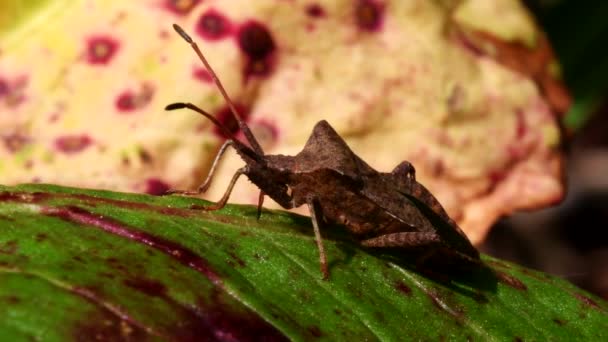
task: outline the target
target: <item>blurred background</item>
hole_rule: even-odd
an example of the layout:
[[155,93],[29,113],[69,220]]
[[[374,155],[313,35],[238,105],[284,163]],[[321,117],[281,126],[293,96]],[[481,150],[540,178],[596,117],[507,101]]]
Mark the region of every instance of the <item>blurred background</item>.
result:
[[564,201],[558,206],[533,212],[519,213],[499,221],[491,230],[481,249],[490,254],[560,276],[608,300],[608,104],[607,100],[608,74],[608,1],[529,0],[525,2],[545,30],[561,63],[565,80],[573,96],[574,102],[564,121],[568,138],[565,143],[567,163],[567,194]]
[[[386,0],[268,1],[157,0],[118,2],[48,0],[4,1],[0,3],[0,183],[42,182],[159,194],[170,188],[195,187],[207,170],[212,157],[223,137],[194,115],[168,114],[161,110],[168,102],[192,100],[211,110],[231,128],[235,128],[211,80],[185,44],[169,28],[176,21],[210,46],[205,52],[267,152],[297,154],[316,120],[328,118],[356,151],[379,170],[389,170],[402,159],[412,160],[421,178],[485,253],[554,274],[608,299],[608,20],[608,1],[541,0],[393,1]],[[556,75],[550,50],[541,51],[543,66],[526,68],[537,50],[528,51],[527,39],[535,27],[529,24],[526,8],[545,32],[561,65],[561,75],[574,100],[569,110],[561,114],[567,96],[559,96],[560,83],[541,83]],[[518,209],[546,206],[562,197],[556,162],[560,148],[564,154],[567,179],[565,201],[552,208],[514,214],[490,226],[499,215]],[[480,23],[488,12],[499,16],[490,20],[500,34],[502,25],[525,37],[515,45],[492,36],[470,34],[488,23]],[[535,184],[549,185],[546,196],[537,198],[520,178],[510,176],[512,164],[523,165],[522,175],[534,174]],[[484,150],[454,147],[451,137],[470,134]],[[209,198],[218,198],[237,164],[236,158],[218,178],[219,185]],[[515,160],[489,160],[496,145],[519,155]],[[474,21],[463,24],[451,17],[456,6],[475,3],[463,18]],[[530,152],[525,145],[534,134],[544,138],[540,153]],[[239,191],[233,200],[257,201],[256,189]],[[445,131],[423,130],[450,121],[443,116],[453,109],[454,120]],[[539,97],[547,101],[520,111],[520,102]],[[496,89],[513,95],[496,107]],[[506,52],[506,61],[492,55],[493,49]],[[462,95],[483,88],[478,98]],[[523,143],[511,140],[514,127]],[[528,153],[535,166],[526,170]],[[521,119],[532,129],[518,129]],[[560,126],[562,139],[551,129]],[[451,68],[450,61],[467,61]],[[459,87],[453,80],[470,80]],[[464,175],[459,170],[475,171]]]

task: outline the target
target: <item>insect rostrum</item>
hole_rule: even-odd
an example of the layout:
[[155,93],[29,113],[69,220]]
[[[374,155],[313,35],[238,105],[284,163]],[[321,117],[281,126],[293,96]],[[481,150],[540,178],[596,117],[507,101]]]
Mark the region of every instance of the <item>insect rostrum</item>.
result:
[[234,175],[223,197],[215,204],[204,209],[215,210],[224,207],[238,178],[243,174],[260,188],[258,216],[265,196],[269,196],[286,209],[307,205],[310,211],[317,245],[320,257],[320,268],[325,280],[329,275],[326,257],[320,232],[323,219],[328,222],[342,224],[365,247],[387,247],[398,248],[415,253],[419,265],[433,259],[447,258],[472,263],[479,263],[479,254],[459,227],[448,215],[433,195],[415,179],[415,168],[406,160],[389,173],[378,172],[353,153],[344,141],[325,120],[318,122],[302,151],[295,156],[275,155],[266,155],[247,125],[240,117],[217,76],[196,44],[182,28],[174,24],[174,28],[192,47],[209,72],[230,108],[249,145],[237,140],[231,132],[209,113],[190,103],[174,103],[167,106],[166,110],[188,108],[206,117],[221,129],[228,138],[222,146],[214,160],[208,176],[199,189],[192,191],[175,190],[168,193],[188,194],[200,194],[207,190],[216,169],[217,164],[228,147],[233,147],[245,163]]

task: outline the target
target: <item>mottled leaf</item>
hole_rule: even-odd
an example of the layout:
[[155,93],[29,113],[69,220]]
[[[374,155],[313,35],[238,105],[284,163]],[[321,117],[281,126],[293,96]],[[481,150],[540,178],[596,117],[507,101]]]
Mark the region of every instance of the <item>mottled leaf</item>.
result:
[[608,304],[560,279],[485,256],[489,269],[458,276],[422,275],[413,270],[406,259],[396,254],[378,254],[357,247],[338,228],[324,231],[331,275],[329,281],[321,280],[317,253],[309,219],[289,213],[264,211],[260,221],[256,221],[256,208],[249,206],[229,206],[218,212],[205,212],[199,208],[207,203],[198,199],[173,196],[163,197],[68,188],[46,185],[25,185],[16,187],[0,187],[0,340],[28,339],[59,340],[104,338],[109,339],[191,340],[195,339],[238,340],[268,339],[385,340],[421,339],[526,340],[600,340],[608,338]]

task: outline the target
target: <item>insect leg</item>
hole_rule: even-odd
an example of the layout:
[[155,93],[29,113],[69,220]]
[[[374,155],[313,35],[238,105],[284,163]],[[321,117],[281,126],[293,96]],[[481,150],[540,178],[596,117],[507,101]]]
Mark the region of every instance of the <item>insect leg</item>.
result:
[[396,233],[387,234],[361,241],[361,245],[368,247],[405,247],[403,248],[426,247],[441,244],[441,240],[437,234],[430,232],[400,232]]
[[264,191],[260,190],[259,197],[258,197],[257,216],[257,220],[259,220],[261,216],[261,213],[264,200],[265,195]]
[[216,203],[210,206],[202,208],[207,211],[212,211],[222,209],[226,204],[232,191],[234,186],[235,186],[236,182],[241,175],[246,174],[248,170],[247,166],[237,169],[237,171],[232,178],[230,183],[226,191],[221,199]]
[[234,144],[232,140],[226,140],[220,148],[213,162],[207,177],[203,183],[195,190],[170,190],[165,193],[167,195],[171,194],[194,195],[198,195],[205,192],[208,188],[211,183],[211,181],[221,158],[226,151],[228,147]]
[[329,276],[326,256],[320,232],[317,214],[319,214],[315,199],[312,196],[307,197],[307,202],[309,209],[314,230],[315,235],[315,239],[319,252],[320,264],[320,268],[323,275],[323,280],[327,280]]
[[260,190],[259,197],[258,196],[257,219],[260,220],[261,212],[264,201],[265,196],[269,196],[271,198],[277,203],[286,209],[293,209],[294,205],[292,196],[286,191],[279,187],[266,187],[265,190],[267,191]]

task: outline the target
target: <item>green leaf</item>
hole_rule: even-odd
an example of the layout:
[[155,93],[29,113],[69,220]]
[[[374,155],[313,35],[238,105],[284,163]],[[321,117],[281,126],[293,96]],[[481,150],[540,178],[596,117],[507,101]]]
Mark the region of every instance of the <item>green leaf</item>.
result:
[[0,187],[0,340],[41,339],[47,341],[92,338],[111,340],[124,339],[177,340],[206,339],[229,340],[276,339],[375,340],[464,339],[485,340],[608,340],[608,304],[560,279],[489,257],[483,257],[491,270],[450,277],[435,275],[435,280],[411,270],[407,261],[393,254],[377,253],[357,247],[338,228],[323,231],[331,272],[329,281],[321,280],[318,257],[310,222],[307,218],[283,212],[264,212],[259,222],[254,207],[231,205],[220,211],[206,212],[199,208],[207,203],[199,199],[174,196],[164,197],[67,188],[48,185],[24,185],[16,187]]

